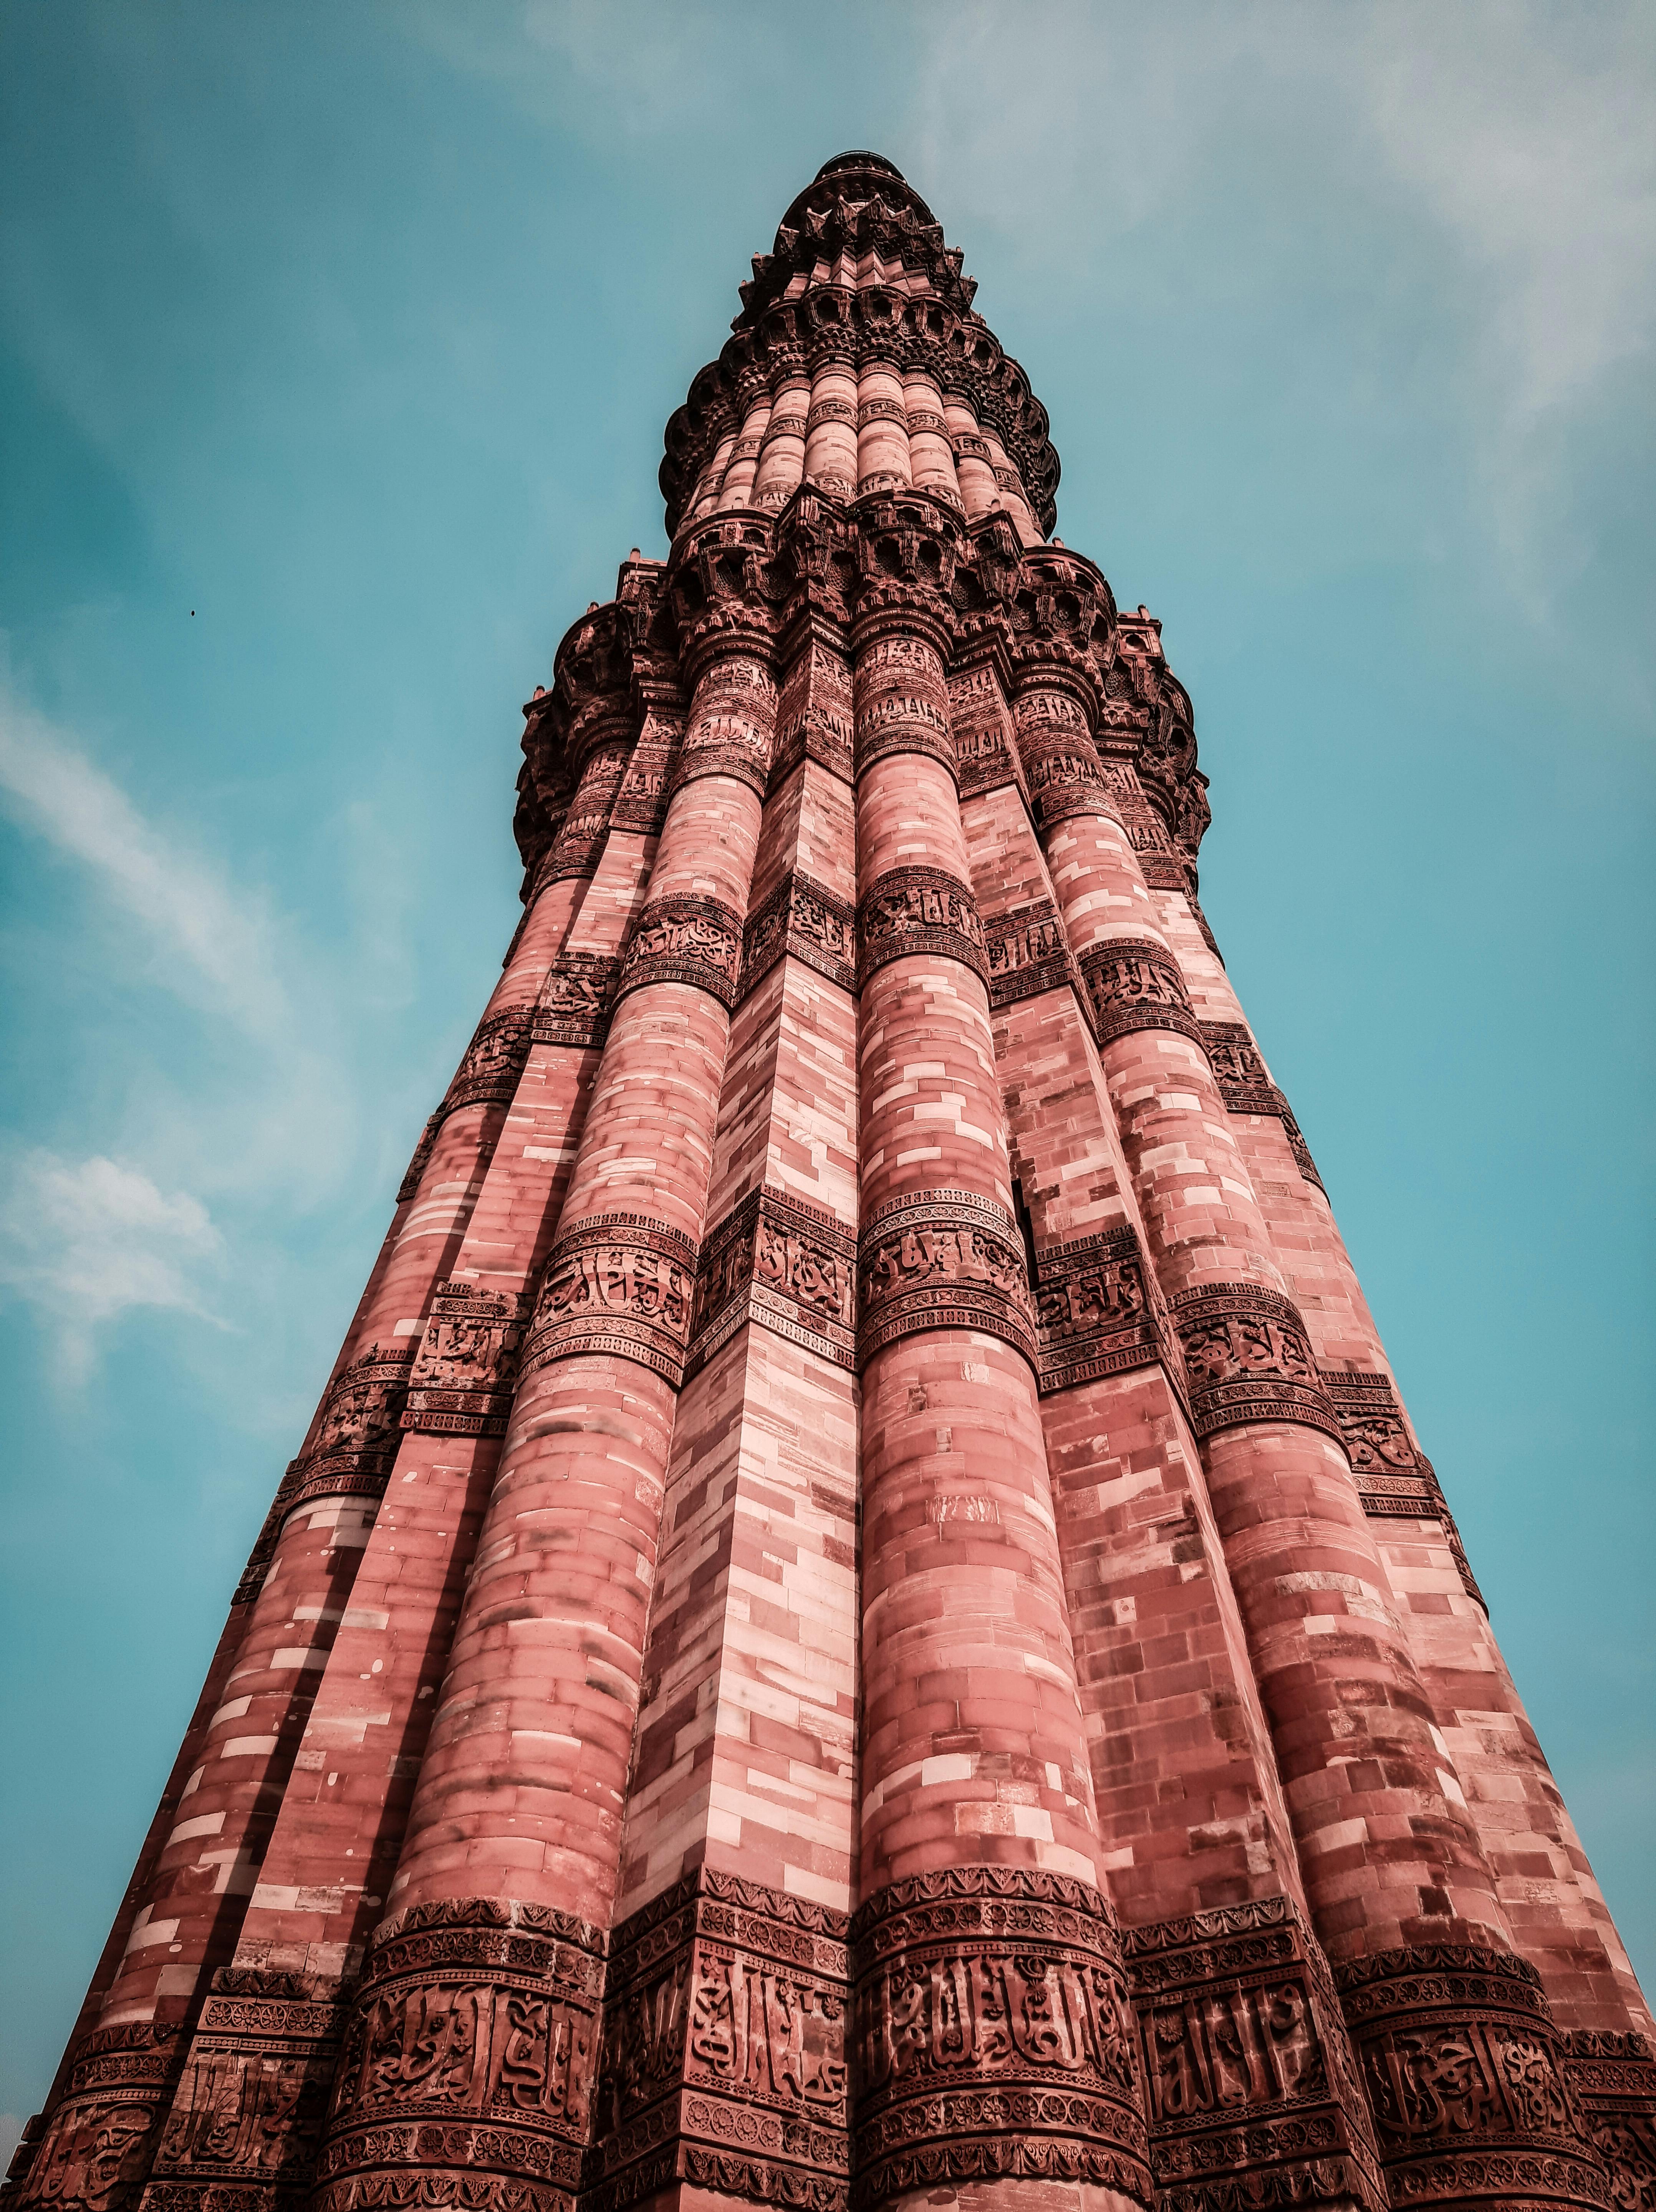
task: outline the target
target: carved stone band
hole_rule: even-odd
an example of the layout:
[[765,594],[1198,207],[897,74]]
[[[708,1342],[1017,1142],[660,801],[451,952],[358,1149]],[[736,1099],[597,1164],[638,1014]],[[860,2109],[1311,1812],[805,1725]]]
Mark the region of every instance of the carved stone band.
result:
[[618,997],[645,986],[668,981],[691,984],[706,991],[728,1009],[734,1004],[741,958],[742,919],[734,910],[712,897],[688,895],[651,899],[642,909],[623,954]]
[[514,2203],[540,2212],[572,2212],[588,2131],[598,2055],[603,1936],[554,1909],[490,1899],[411,1908],[379,1929],[344,2038],[313,2203],[319,2212],[344,2212],[404,2202]]
[[525,1377],[552,1359],[583,1354],[621,1356],[644,1364],[678,1387],[681,1384],[693,1299],[696,1249],[691,1240],[667,1224],[641,1214],[617,1213],[593,1217],[559,1238],[549,1259],[521,1370]]
[[134,2197],[149,2165],[155,2134],[168,2107],[184,2052],[182,2031],[172,2023],[139,2023],[94,2032],[76,2045],[66,2092],[57,2106],[19,2191],[18,2203],[33,2212],[59,2207],[114,2208]]
[[678,754],[679,732],[658,730],[654,735],[647,733],[637,744],[612,811],[611,826],[614,830],[648,836],[659,834],[665,819],[671,774]]
[[845,784],[855,782],[852,720],[848,712],[814,703],[779,726],[770,783],[772,789],[805,758],[814,762]]
[[852,1950],[858,2099],[854,2151],[856,2203],[873,2207],[916,2190],[1010,2177],[1075,2181],[1117,2190],[1144,2204],[1153,2201],[1135,2023],[1117,1932],[1104,1899],[1085,1884],[1030,1869],[969,1866],[911,1878],[881,1891],[855,1916]]
[[331,1984],[281,1972],[228,1968],[216,1972],[157,2152],[145,2201],[160,2212],[217,2212],[221,2206],[247,2206],[255,2212],[307,2193],[347,2013]]
[[1046,830],[1071,817],[1081,814],[1120,817],[1117,799],[1104,776],[1089,742],[1084,748],[1062,748],[1049,742],[1039,749],[1026,747],[1022,754],[1032,811],[1038,826]]
[[1255,2202],[1288,2203],[1354,2200],[1370,2212],[1383,2212],[1387,2202],[1370,2119],[1349,2037],[1323,1954],[1288,1899],[1264,1898],[1123,1931],[1123,1951],[1133,1991],[1148,2094],[1151,2160],[1158,2187],[1187,2212],[1221,2212]]
[[770,776],[770,727],[740,712],[728,711],[697,717],[680,750],[669,783],[673,792],[700,777],[716,775],[734,777],[763,796]]
[[880,1349],[905,1335],[936,1328],[980,1330],[1009,1343],[1036,1367],[1038,1359],[1033,1308],[1020,1234],[1010,1214],[989,1200],[963,1190],[942,1189],[891,1201],[874,1213],[859,1237],[857,1355],[861,1367]]
[[1172,1300],[1173,1319],[1182,1346],[1196,1434],[1204,1438],[1225,1428],[1251,1422],[1291,1422],[1313,1426],[1340,1440],[1341,1426],[1324,1391],[1303,1321],[1291,1301],[1272,1290],[1252,1285],[1225,1282],[1182,1292]]
[[1043,1395],[1166,1358],[1166,1352],[1149,1286],[1151,1280],[1134,1230],[1123,1228],[1057,1246],[1038,1255],[1036,1290],[1039,1386]]
[[410,1378],[407,1401],[399,1420],[404,1431],[483,1437],[503,1437],[511,1405],[519,1356],[534,1304],[529,1294],[491,1292],[474,1284],[449,1278],[436,1285],[432,1308]]
[[799,958],[849,993],[856,990],[855,908],[801,872],[791,872],[749,918],[744,932],[744,948],[739,996],[745,999],[772,966],[786,954]]
[[532,1042],[588,1049],[601,1047],[606,1036],[620,971],[618,957],[565,950],[550,970],[533,1018]]
[[1280,1118],[1301,1177],[1322,1188],[1321,1179],[1283,1093],[1271,1082],[1245,1024],[1201,1023],[1200,1030],[1220,1094],[1227,1111],[1240,1115],[1269,1115]]
[[846,2023],[848,1983],[845,1915],[758,1884],[701,1869],[624,1923],[612,1937],[596,2140],[589,2157],[582,2212],[612,2212],[683,2180],[718,2193],[808,2212],[843,2212],[848,2171]]
[[860,777],[874,763],[897,754],[916,753],[940,762],[953,776],[958,773],[955,745],[949,722],[946,697],[928,686],[909,689],[883,691],[860,708],[855,718],[855,771]]
[[1605,2179],[1565,2081],[1562,2044],[1532,1966],[1513,1954],[1456,1945],[1391,1949],[1336,1968],[1336,1980],[1357,2052],[1394,2204],[1466,2203],[1604,2205]]
[[1611,2203],[1626,2212],[1649,2212],[1656,2204],[1656,2054],[1648,2038],[1636,2031],[1578,2031],[1564,2037],[1566,2079],[1582,2114],[1587,2132],[1610,2177]]
[[913,954],[948,957],[970,967],[981,976],[988,975],[983,928],[971,888],[942,871],[920,866],[894,869],[878,878],[860,901],[857,912],[859,985],[887,962]]
[[1346,1370],[1321,1370],[1319,1377],[1336,1416],[1364,1513],[1372,1517],[1434,1517],[1440,1522],[1464,1589],[1488,1613],[1488,1605],[1472,1574],[1460,1535],[1430,1462],[1417,1451],[1409,1435],[1389,1377],[1384,1374]]
[[1081,955],[1080,963],[1096,1036],[1100,1047],[1116,1037],[1139,1030],[1158,1029],[1174,1030],[1201,1043],[1201,1031],[1176,959],[1166,947],[1153,941],[1117,939],[1093,945]]
[[856,1244],[854,1235],[826,1212],[765,1186],[750,1194],[704,1240],[698,1265],[686,1377],[698,1370],[750,1320],[844,1368],[855,1366],[854,1304]]
[[233,1602],[250,1601],[262,1583],[283,1525],[291,1512],[319,1498],[334,1496],[379,1497],[384,1491],[395,1455],[415,1350],[412,1345],[389,1351],[374,1344],[333,1379],[326,1394],[312,1448],[288,1466],[244,1571]]
[[1043,897],[1002,914],[984,924],[985,952],[990,1005],[998,1008],[1050,990],[1068,988],[1078,980],[1057,909],[1051,900]]

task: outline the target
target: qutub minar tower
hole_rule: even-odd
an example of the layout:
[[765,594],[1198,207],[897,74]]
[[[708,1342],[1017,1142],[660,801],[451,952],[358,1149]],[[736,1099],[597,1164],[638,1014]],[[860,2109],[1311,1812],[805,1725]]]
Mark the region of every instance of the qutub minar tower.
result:
[[1196,899],[1196,852],[1209,817],[1186,697],[1146,610],[1121,614],[1099,568],[1051,536],[1058,466],[1043,407],[974,309],[960,256],[892,164],[858,152],[831,161],[789,210],[723,349],[667,429],[667,562],[633,558],[567,636],[527,710],[518,817],[526,911],[472,1045],[419,1142],[385,1242],[305,1443],[281,1482],[57,2081],[12,2169],[10,2204],[101,2212],[560,2212],[958,2204],[971,2212],[1656,2204],[1652,2020],[1499,1651],[1431,1463],[1422,1455],[1306,1143],[1247,1024]]

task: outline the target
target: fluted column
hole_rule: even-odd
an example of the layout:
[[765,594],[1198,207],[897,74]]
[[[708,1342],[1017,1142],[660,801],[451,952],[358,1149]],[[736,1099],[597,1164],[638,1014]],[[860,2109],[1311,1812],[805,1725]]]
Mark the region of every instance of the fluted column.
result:
[[[1146,2137],[1118,1938],[1099,1881],[1087,1755],[1035,1393],[1033,1319],[1021,1236],[1014,1214],[977,913],[956,793],[938,606],[920,592],[869,592],[855,630],[861,1224],[859,1254],[863,1502],[861,1837],[854,1957],[862,2070],[853,2160],[872,2199],[995,2175],[995,2202],[1148,2203]],[[1055,2039],[997,2072],[988,2020],[1017,2014],[1034,1977],[1064,2016]],[[892,516],[918,525],[935,558],[950,542],[928,508]],[[904,2021],[915,1988],[929,1990],[929,2043]],[[1023,2124],[1010,2122],[1010,2083],[1022,2075],[1031,2094]],[[999,2094],[987,2139],[977,2102],[992,2081]],[[1077,2095],[1043,2100],[1059,2081]]]
[[[1528,2113],[1527,2143],[1549,2161],[1558,2201],[1589,2201],[1594,2185],[1578,2129],[1562,2103],[1501,2104],[1495,2078],[1504,2049],[1525,2048],[1556,2086],[1560,2053],[1532,1970],[1514,1954],[1492,1878],[1397,1617],[1397,1600],[1352,1486],[1339,1425],[1282,1278],[1180,976],[1129,835],[1111,805],[1088,726],[1097,692],[1063,654],[1032,647],[1026,660],[1015,718],[1052,878],[1092,1003],[1100,1054],[1158,1274],[1180,1339],[1214,1510],[1272,1735],[1316,1930],[1335,1966],[1393,2185],[1446,2204],[1476,2202],[1486,2157],[1503,2155],[1514,2109]],[[1423,2124],[1408,2083],[1455,2039],[1470,2039],[1491,2081],[1463,2123]],[[1428,1967],[1445,1977],[1427,1994],[1416,1976]],[[1449,2161],[1429,2181],[1422,2158]]]
[[[373,2057],[384,2006],[417,1993],[428,2017],[454,2021],[486,2002],[502,2035],[518,1989],[496,1928],[528,1948],[540,2010],[524,2027],[524,2065],[536,2069],[537,2093],[480,2129],[492,2091],[477,2083],[459,2165],[572,2185],[590,2119],[604,1933],[614,1904],[624,1801],[668,1452],[689,1327],[696,1253],[704,1224],[715,1124],[775,712],[775,687],[745,628],[722,636],[699,676],[647,901],[624,952],[619,994],[527,1346],[494,1493],[484,1518],[391,1892],[354,2016],[363,2057],[349,2043],[321,2169],[325,2203],[353,2201],[365,2174],[399,2167],[408,2155],[382,2124],[423,2108],[418,2084],[389,2089]],[[425,1931],[447,1929],[441,1966]]]

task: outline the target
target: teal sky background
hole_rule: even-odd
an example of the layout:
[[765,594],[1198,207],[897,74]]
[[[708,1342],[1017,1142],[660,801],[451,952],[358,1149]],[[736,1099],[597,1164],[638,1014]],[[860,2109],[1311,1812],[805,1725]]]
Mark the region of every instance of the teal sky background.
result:
[[1656,1978],[1656,1694],[1651,1634],[1652,338],[1656,319],[1656,11],[1647,6],[719,5],[0,3],[0,976],[8,1043],[0,1110],[6,1668],[0,2106],[27,2115],[43,2094],[203,1674],[234,1579],[335,1353],[417,1133],[478,1015],[518,910],[510,821],[522,702],[630,546],[665,552],[656,473],[664,422],[725,335],[748,260],[822,161],[847,145],[880,149],[916,182],[981,283],[977,303],[1048,405],[1062,465],[1058,530],[1161,618],[1213,786],[1202,900],[1262,1042],[1306,1131],[1518,1681],[1648,1988]]

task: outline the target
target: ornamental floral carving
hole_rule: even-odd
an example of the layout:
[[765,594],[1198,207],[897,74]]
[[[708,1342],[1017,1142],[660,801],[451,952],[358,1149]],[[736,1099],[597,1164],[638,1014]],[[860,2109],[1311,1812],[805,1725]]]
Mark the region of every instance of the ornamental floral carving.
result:
[[549,971],[533,1016],[532,1042],[584,1049],[600,1048],[606,1036],[621,965],[617,957],[565,950]]
[[1044,1395],[1167,1358],[1147,1267],[1134,1230],[1123,1228],[1053,1247],[1038,1255],[1036,1290],[1040,1388]]
[[165,2023],[140,2023],[90,2033],[76,2045],[67,2089],[48,2124],[17,2193],[20,2207],[76,2208],[76,2212],[119,2212],[135,2202],[151,2161],[159,2128],[182,2055],[177,2027]]
[[1225,1427],[1253,1421],[1294,1421],[1316,1427],[1339,1438],[1339,1422],[1327,1398],[1302,1319],[1290,1300],[1263,1286],[1235,1283],[1208,1285],[1177,1295],[1172,1307],[1184,1360],[1196,1433],[1203,1438]]
[[1394,2202],[1459,2203],[1470,2196],[1532,2195],[1549,2203],[1603,2206],[1608,2200],[1603,2171],[1565,2077],[1562,2049],[1533,1966],[1512,1954],[1456,1945],[1391,1949],[1337,1968],[1336,1978],[1354,2039]]
[[1177,960],[1166,946],[1150,940],[1116,939],[1093,945],[1081,954],[1080,963],[1099,1044],[1145,1028],[1172,1030],[1200,1042],[1201,1034]]
[[801,959],[849,993],[856,989],[855,908],[800,871],[792,871],[749,918],[744,932],[744,949],[739,996],[745,999],[784,954]]
[[706,990],[728,1009],[734,1003],[741,959],[742,918],[722,902],[708,896],[676,895],[649,901],[642,911],[623,954],[619,989],[622,994],[659,982],[685,982]]
[[610,1353],[636,1360],[679,1386],[692,1309],[696,1249],[690,1240],[667,1224],[637,1213],[612,1213],[591,1218],[559,1238],[548,1261],[521,1370],[525,1376],[551,1358],[581,1353]]
[[1077,980],[1057,908],[1051,900],[1043,896],[998,915],[984,924],[984,942],[990,1005],[996,1008],[1070,984]]
[[913,866],[892,870],[878,878],[860,901],[857,911],[859,984],[889,961],[916,953],[959,960],[983,976],[986,972],[983,930],[971,888],[941,870]]
[[423,2202],[472,2202],[478,2189],[531,2184],[542,2207],[571,2208],[589,2126],[597,2053],[603,1939],[595,1930],[551,1909],[484,1899],[411,1910],[380,1928],[345,2032],[318,2171],[318,2203],[335,2208],[403,2199],[399,2191],[416,2183]]
[[1577,2031],[1565,2037],[1565,2075],[1592,2142],[1610,2176],[1610,2202],[1617,2212],[1656,2212],[1656,2056],[1647,2038],[1637,2031]]
[[400,1417],[404,1430],[472,1436],[504,1436],[519,1357],[534,1303],[528,1294],[490,1291],[477,1285],[448,1278],[436,1286],[432,1308],[411,1376],[407,1403]]
[[1117,1935],[1103,1898],[1083,1884],[1015,1868],[959,1868],[892,1885],[858,1914],[853,1935],[858,2098],[854,2154],[856,2202],[871,2206],[922,2184],[1015,2174],[1087,2181],[1151,2202],[1135,2029]]
[[1153,2169],[1167,2202],[1204,2205],[1259,2201],[1292,2203],[1342,2194],[1378,2212],[1387,2204],[1371,2125],[1343,2021],[1319,1949],[1294,1906],[1277,1896],[1124,1930],[1123,1945],[1133,1989],[1146,2081]]
[[846,1923],[843,1916],[758,1885],[700,1869],[620,1927],[612,1942],[594,2139],[588,2169],[588,2202],[609,2212],[682,2179],[772,2204],[833,2212],[845,2204],[847,2169]]
[[829,1212],[766,1186],[752,1193],[706,1237],[698,1265],[686,1377],[697,1371],[750,1320],[848,1369],[855,1364],[854,1306],[856,1239]]
[[906,1334],[936,1328],[979,1329],[1002,1338],[1036,1364],[1035,1318],[1021,1237],[1012,1217],[993,1202],[964,1190],[943,1189],[888,1202],[872,1216],[859,1237],[857,1358],[861,1366],[880,1348]]

